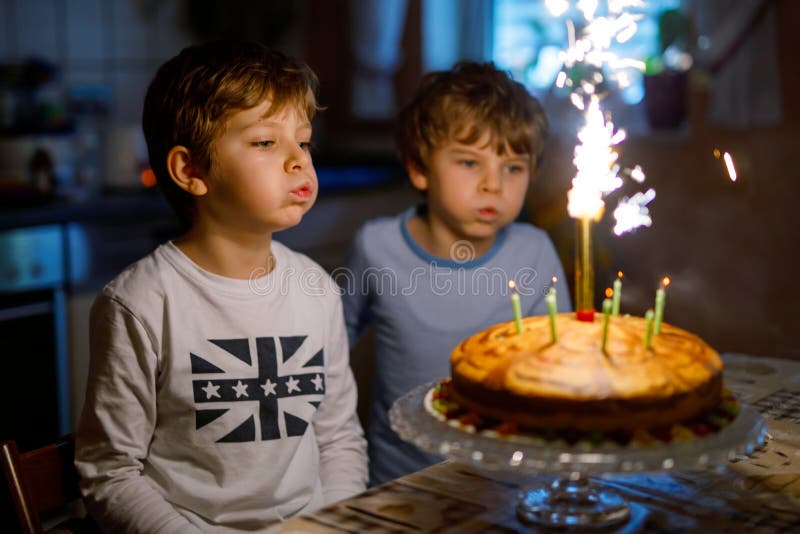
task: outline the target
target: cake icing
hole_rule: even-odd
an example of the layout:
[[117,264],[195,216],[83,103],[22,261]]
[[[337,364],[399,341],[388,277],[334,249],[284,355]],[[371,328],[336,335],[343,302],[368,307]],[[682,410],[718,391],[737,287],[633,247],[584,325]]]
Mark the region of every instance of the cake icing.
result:
[[608,431],[667,426],[699,416],[718,405],[722,392],[722,362],[718,354],[699,337],[683,329],[664,323],[660,334],[653,336],[650,349],[644,347],[645,320],[639,317],[611,316],[605,353],[601,349],[602,315],[598,314],[593,322],[578,321],[572,313],[557,315],[558,341],[552,344],[548,316],[523,318],[521,334],[517,334],[513,322],[499,324],[467,338],[454,349],[451,355],[453,394],[460,403],[477,412],[512,421],[531,428],[571,429],[583,431]]

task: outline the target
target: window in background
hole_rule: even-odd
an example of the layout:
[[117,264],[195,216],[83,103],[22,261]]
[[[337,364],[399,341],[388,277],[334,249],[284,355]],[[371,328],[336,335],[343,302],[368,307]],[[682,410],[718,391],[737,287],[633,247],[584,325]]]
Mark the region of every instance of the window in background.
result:
[[[566,88],[562,91],[555,89],[555,79],[562,66],[559,55],[568,45],[567,18],[573,22],[578,33],[585,20],[572,1],[570,7],[562,16],[556,17],[549,11],[544,0],[495,0],[493,10],[492,59],[498,67],[508,70],[536,96],[543,100],[550,96],[566,98],[568,93]],[[625,43],[614,42],[611,50],[620,56],[647,61],[648,71],[663,68],[663,61],[668,61],[670,50],[664,52],[659,31],[659,17],[667,11],[680,9],[681,0],[660,0],[648,2],[634,11],[645,16],[638,22],[638,31]],[[629,68],[630,83],[627,87],[611,89],[611,108],[616,112],[622,107],[639,104],[645,97],[645,73]],[[598,2],[596,16],[603,16],[607,10],[606,2]]]

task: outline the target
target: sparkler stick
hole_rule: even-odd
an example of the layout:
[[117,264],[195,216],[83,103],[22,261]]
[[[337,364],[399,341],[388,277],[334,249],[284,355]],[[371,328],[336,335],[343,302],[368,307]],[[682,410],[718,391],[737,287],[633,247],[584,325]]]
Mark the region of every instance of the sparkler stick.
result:
[[577,319],[583,321],[594,321],[594,282],[592,228],[592,223],[600,219],[604,210],[603,193],[618,188],[622,180],[618,177],[616,164],[617,154],[612,149],[614,133],[613,125],[605,121],[596,96],[592,95],[585,115],[586,123],[577,136],[582,143],[576,146],[574,161],[578,172],[572,183],[573,187],[568,193],[568,212],[576,221],[575,289],[576,295],[575,307]]
[[581,217],[576,222],[577,237],[576,244],[575,281],[576,293],[576,312],[579,320],[592,322],[594,318],[594,278],[591,229],[592,223],[591,219],[587,217]]

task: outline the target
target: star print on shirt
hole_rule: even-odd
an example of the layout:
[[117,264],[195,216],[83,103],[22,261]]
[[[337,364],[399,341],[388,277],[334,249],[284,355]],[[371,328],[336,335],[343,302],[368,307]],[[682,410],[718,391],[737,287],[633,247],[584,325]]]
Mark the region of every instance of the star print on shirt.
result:
[[270,395],[277,395],[275,388],[277,384],[272,382],[268,377],[264,385],[259,386],[264,390],[265,397],[268,397]]
[[286,383],[287,390],[287,394],[292,392],[293,391],[301,391],[299,387],[298,386],[299,381],[293,377],[290,376]]
[[318,391],[322,389],[322,379],[320,375],[316,375],[311,381],[315,387],[315,391]]
[[[292,336],[262,336],[254,338],[208,339],[207,354],[201,355],[189,352],[192,375],[212,374],[209,378],[198,376],[192,380],[193,397],[197,407],[195,414],[195,430],[218,443],[238,443],[261,440],[272,440],[304,436],[326,393],[324,349],[304,335]],[[211,425],[222,418],[226,419],[222,424]],[[251,396],[250,391],[258,392]]]
[[206,394],[208,399],[215,397],[219,398],[221,397],[218,391],[220,387],[213,384],[209,381],[205,387],[201,388]]
[[236,392],[236,399],[242,396],[249,397],[247,390],[248,387],[245,383],[244,385],[240,379],[236,385],[231,388]]

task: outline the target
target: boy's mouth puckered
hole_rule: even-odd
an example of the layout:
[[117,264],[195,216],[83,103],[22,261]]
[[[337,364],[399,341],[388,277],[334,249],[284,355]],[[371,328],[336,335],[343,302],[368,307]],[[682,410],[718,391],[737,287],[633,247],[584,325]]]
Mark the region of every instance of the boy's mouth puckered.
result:
[[310,183],[305,183],[300,186],[290,191],[290,195],[295,199],[303,201],[308,200],[312,195],[312,188]]
[[499,211],[495,208],[490,206],[486,206],[478,209],[478,213],[479,219],[486,221],[494,221],[499,215]]

